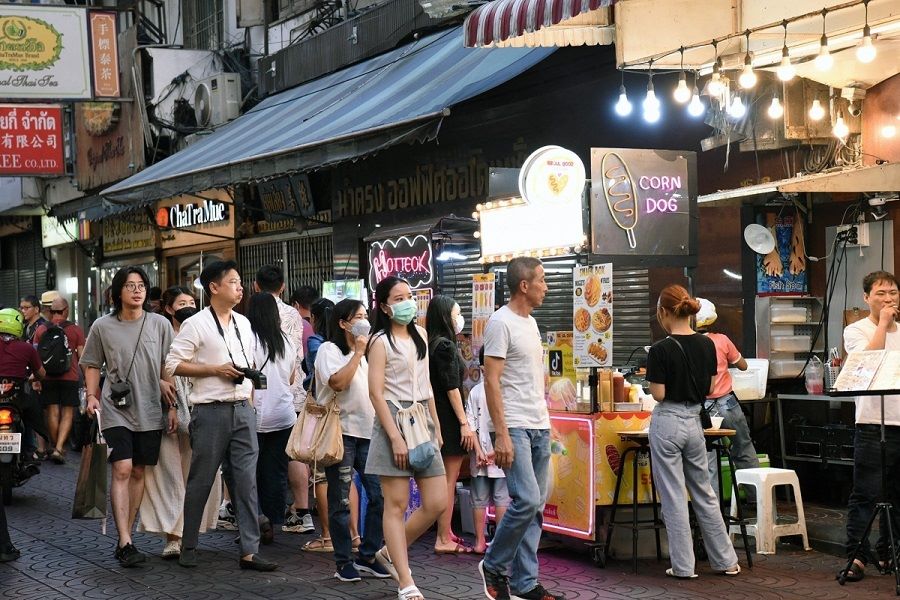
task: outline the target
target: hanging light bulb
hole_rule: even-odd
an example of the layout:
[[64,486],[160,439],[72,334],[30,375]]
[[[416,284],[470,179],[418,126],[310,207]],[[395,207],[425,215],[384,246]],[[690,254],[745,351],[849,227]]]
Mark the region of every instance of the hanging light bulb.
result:
[[706,108],[701,99],[697,83],[697,74],[695,70],[694,77],[694,84],[691,99],[687,109],[690,116],[697,118],[705,114]]
[[652,65],[651,69],[645,98],[642,103],[642,106],[645,111],[659,111],[660,105],[660,100],[656,97],[652,77]]
[[825,21],[827,13],[827,9],[822,9],[823,23],[823,32],[820,41],[820,48],[817,56],[814,62],[818,70],[823,71],[829,70],[834,65],[834,60],[830,53],[828,45],[828,39],[825,30]]
[[717,48],[717,42],[713,41],[712,43],[715,53],[712,75],[707,85],[706,92],[712,97],[718,97],[722,95],[725,88],[721,78]]
[[739,86],[744,89],[751,89],[757,84],[757,76],[753,70],[750,52],[750,32],[748,29],[745,33],[746,37],[746,51],[743,70],[738,79]]
[[849,128],[845,122],[843,116],[843,111],[841,110],[835,123],[832,130],[833,135],[843,141],[849,136]]
[[776,70],[778,78],[782,81],[789,81],[794,78],[796,71],[790,60],[789,51],[786,44],[787,36],[787,20],[783,20],[784,34],[784,41],[782,51],[782,58],[780,63]]
[[773,97],[773,98],[769,108],[767,112],[769,117],[772,119],[778,119],[782,117],[784,113],[784,109],[780,102],[780,101],[777,95]]
[[809,118],[815,121],[821,120],[825,115],[825,109],[821,104],[818,98],[813,100],[813,101],[808,113]]
[[624,85],[624,69],[620,69],[621,75],[621,84],[619,90],[619,95],[617,103],[615,105],[614,109],[617,115],[621,117],[625,117],[631,114],[632,110],[632,103],[628,100],[625,86]]
[[686,82],[686,75],[684,69],[684,49],[683,46],[680,50],[681,56],[681,69],[677,86],[673,94],[675,101],[681,104],[687,103],[691,98],[691,91]]
[[868,21],[868,6],[869,0],[864,0],[865,14],[865,22],[862,39],[856,50],[856,55],[858,60],[863,63],[870,63],[876,58],[876,50],[873,44],[870,28]]
[[743,117],[746,113],[746,108],[739,94],[735,94],[733,99],[727,110],[728,114],[735,119],[739,119]]

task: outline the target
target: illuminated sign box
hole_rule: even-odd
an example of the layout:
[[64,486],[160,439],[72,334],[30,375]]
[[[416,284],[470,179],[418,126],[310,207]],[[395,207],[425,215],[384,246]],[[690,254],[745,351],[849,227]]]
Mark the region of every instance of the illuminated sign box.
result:
[[430,239],[425,235],[419,234],[371,242],[368,253],[369,265],[369,276],[368,281],[370,289],[374,291],[379,282],[390,276],[400,277],[408,281],[412,290],[430,286],[434,280],[433,254]]
[[592,179],[591,202],[592,250],[594,254],[610,256],[622,255],[643,256],[694,256],[696,247],[697,193],[696,178],[696,154],[691,152],[637,149],[593,148],[591,152],[591,171]]

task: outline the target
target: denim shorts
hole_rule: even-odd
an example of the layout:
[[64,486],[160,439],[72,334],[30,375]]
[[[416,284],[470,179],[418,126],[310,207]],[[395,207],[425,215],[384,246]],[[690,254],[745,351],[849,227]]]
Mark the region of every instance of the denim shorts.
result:
[[497,507],[508,507],[510,503],[510,499],[505,477],[491,478],[487,476],[475,476],[471,478],[471,490],[473,506],[476,508],[486,508],[490,505]]

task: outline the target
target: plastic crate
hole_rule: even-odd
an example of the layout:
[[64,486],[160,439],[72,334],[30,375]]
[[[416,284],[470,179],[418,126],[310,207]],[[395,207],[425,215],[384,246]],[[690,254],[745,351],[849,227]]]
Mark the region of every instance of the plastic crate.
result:
[[[730,501],[732,494],[733,487],[732,480],[732,473],[726,457],[722,457],[720,460],[721,466],[721,475],[723,487],[723,500]],[[759,468],[767,468],[771,466],[770,459],[768,454],[757,454],[760,463]],[[742,488],[741,493],[741,498],[744,499],[746,493]]]

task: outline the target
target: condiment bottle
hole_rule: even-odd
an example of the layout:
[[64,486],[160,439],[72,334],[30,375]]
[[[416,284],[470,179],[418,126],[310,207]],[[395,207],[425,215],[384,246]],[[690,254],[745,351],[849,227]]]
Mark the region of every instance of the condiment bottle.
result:
[[612,373],[612,379],[613,401],[616,403],[621,403],[626,401],[624,385],[625,383],[624,375],[618,371]]

